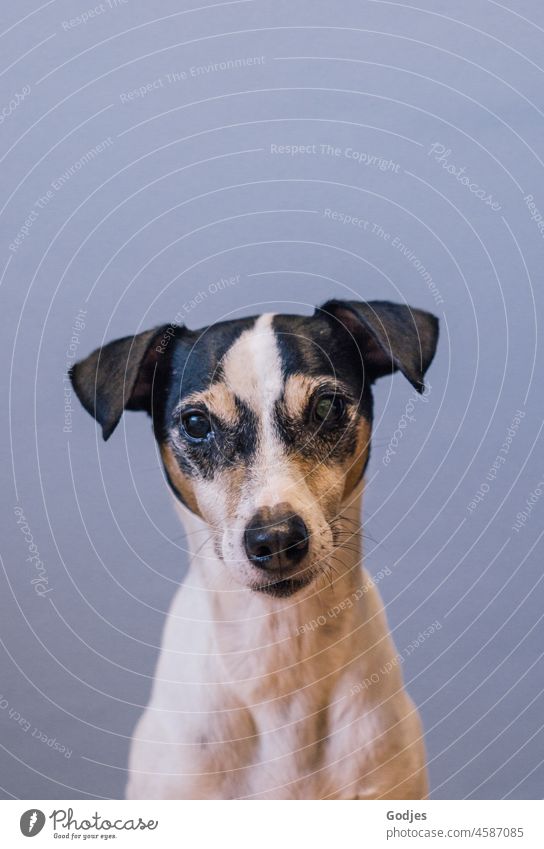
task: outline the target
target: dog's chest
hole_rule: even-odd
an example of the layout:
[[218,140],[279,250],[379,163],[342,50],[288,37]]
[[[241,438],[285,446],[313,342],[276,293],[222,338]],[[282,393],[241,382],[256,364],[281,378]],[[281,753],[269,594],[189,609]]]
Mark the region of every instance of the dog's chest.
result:
[[351,705],[338,707],[334,704],[319,708],[308,693],[308,698],[282,698],[252,707],[235,707],[226,702],[223,711],[215,716],[199,739],[199,746],[192,747],[191,768],[199,775],[203,785],[199,791],[216,798],[270,798],[275,799],[352,798],[357,795],[361,777],[372,768],[376,751],[370,743],[380,736],[379,720],[366,712],[361,699],[353,698]]
[[261,706],[254,714],[261,731],[256,749],[257,761],[245,777],[249,794],[254,794],[262,798],[322,798],[339,785],[331,773],[338,758],[349,753],[346,738],[335,727],[334,711],[329,707],[320,707],[308,696],[291,703],[284,700],[266,707]]
[[[139,779],[134,793],[142,798],[301,798],[354,798],[379,795],[382,782],[377,773],[380,762],[388,762],[392,751],[402,749],[403,731],[397,719],[404,712],[402,686],[396,667],[371,689],[362,691],[360,683],[395,652],[389,640],[375,631],[381,619],[370,611],[371,625],[361,625],[361,616],[349,623],[346,617],[331,617],[316,631],[297,628],[300,622],[267,616],[267,632],[252,634],[246,625],[216,625],[213,635],[201,629],[180,639],[179,618],[172,618],[172,631],[166,633],[166,645],[175,646],[177,651],[162,651],[152,702],[139,727],[133,752],[132,769],[136,776],[151,772],[152,779]],[[192,651],[180,662],[178,646],[191,644]]]

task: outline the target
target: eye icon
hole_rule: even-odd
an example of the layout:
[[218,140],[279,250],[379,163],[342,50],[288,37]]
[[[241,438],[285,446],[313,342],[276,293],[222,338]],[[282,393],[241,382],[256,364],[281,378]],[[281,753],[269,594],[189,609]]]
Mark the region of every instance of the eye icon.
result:
[[29,837],[36,836],[43,828],[45,824],[45,815],[40,809],[30,809],[23,813],[20,819],[20,829],[23,835]]

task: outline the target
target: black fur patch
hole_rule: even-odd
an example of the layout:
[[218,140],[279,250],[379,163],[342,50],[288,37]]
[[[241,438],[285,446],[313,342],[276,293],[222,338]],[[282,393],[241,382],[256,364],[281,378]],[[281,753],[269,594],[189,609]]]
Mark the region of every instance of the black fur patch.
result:
[[[102,426],[104,438],[109,438],[125,409],[144,410],[152,415],[156,438],[161,444],[167,440],[176,447],[176,454],[183,472],[211,477],[218,468],[241,464],[250,465],[257,446],[259,423],[249,407],[236,398],[237,425],[214,420],[213,434],[206,442],[197,445],[179,435],[173,444],[170,434],[173,427],[179,428],[179,404],[190,394],[202,391],[221,378],[221,361],[242,332],[253,327],[257,318],[251,317],[218,323],[198,331],[167,325],[110,343],[74,365],[70,373],[74,388],[83,405]],[[372,382],[381,376],[399,369],[419,391],[423,390],[424,375],[434,356],[438,337],[438,320],[429,313],[403,305],[380,301],[364,302],[328,301],[311,316],[276,315],[272,324],[280,354],[284,379],[296,374],[314,377],[341,386],[360,416],[372,423]],[[335,426],[319,426],[304,413],[296,420],[288,415],[281,398],[276,407],[276,428],[287,448],[320,460],[325,457],[342,458],[354,451],[356,437],[356,417],[352,414]]]
[[331,382],[345,385],[356,404],[360,414],[372,421],[372,398],[370,390],[370,380],[365,379],[365,367],[360,352],[351,336],[345,332],[339,332],[326,315],[318,315],[310,317],[279,315],[274,317],[273,326],[275,330],[285,378],[294,374],[308,375],[319,378],[329,378]]
[[301,416],[293,417],[286,410],[284,402],[280,400],[276,407],[276,425],[287,451],[319,462],[337,460],[342,460],[351,455],[355,449],[357,433],[357,413],[354,417],[348,407],[344,417],[338,421],[330,424],[317,422],[312,418],[312,398]]
[[165,439],[174,420],[174,412],[183,398],[195,392],[200,392],[208,388],[212,382],[218,380],[221,376],[220,361],[239,336],[255,323],[255,317],[218,323],[197,331],[185,330],[184,334],[173,343],[170,361],[167,392],[162,405],[154,410],[154,423],[156,436],[160,440]]
[[184,448],[180,451],[177,444],[171,441],[182,470],[189,476],[199,475],[205,479],[212,479],[217,472],[239,464],[249,464],[256,450],[258,425],[255,415],[240,399],[236,399],[237,419],[236,424],[227,423],[215,416],[210,416],[212,431],[207,439],[198,443],[193,442],[184,436],[180,413],[174,412],[172,419],[173,425],[179,432],[179,442]]
[[[319,461],[342,461],[354,453],[358,415],[362,415],[370,424],[372,420],[372,394],[365,378],[359,350],[349,334],[339,332],[325,315],[310,318],[292,315],[279,315],[274,317],[272,325],[280,354],[284,380],[295,374],[317,377],[325,383],[330,382],[331,390],[340,383],[347,398],[350,410],[343,420],[333,425],[317,423],[311,419],[311,403],[299,418],[289,417],[282,398],[277,402],[275,425],[287,451]],[[159,437],[167,438],[170,427],[180,428],[179,401],[192,393],[202,391],[222,377],[221,360],[242,332],[252,327],[256,319],[250,318],[216,325],[199,332],[189,331],[177,342],[172,359],[170,387],[165,408],[157,413],[156,430]],[[250,465],[257,446],[259,423],[250,408],[239,399],[235,398],[238,422],[234,425],[214,418],[212,435],[205,442],[194,444],[180,436],[181,450],[174,446],[180,467],[189,476],[199,475],[210,480],[217,471],[239,464]]]
[[[190,476],[198,475],[210,480],[219,469],[224,469],[243,462],[248,463],[255,452],[257,436],[257,424],[254,414],[240,399],[235,399],[237,422],[235,426],[212,416],[212,435],[203,443],[194,443],[184,438],[181,428],[180,414],[183,410],[183,399],[196,392],[201,392],[222,378],[221,360],[243,332],[252,327],[256,319],[252,317],[215,324],[200,331],[187,331],[183,338],[176,341],[171,361],[169,386],[164,406],[155,412],[155,432],[159,441],[169,439],[183,472]],[[184,447],[180,451],[176,444],[170,440],[170,431],[173,427],[180,431],[179,443]]]

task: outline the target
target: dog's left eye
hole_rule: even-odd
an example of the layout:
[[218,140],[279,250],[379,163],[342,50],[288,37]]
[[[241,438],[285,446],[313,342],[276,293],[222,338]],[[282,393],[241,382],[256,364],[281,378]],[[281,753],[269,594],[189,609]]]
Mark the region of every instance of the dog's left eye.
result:
[[343,418],[345,410],[345,402],[339,395],[322,395],[317,398],[314,404],[313,413],[314,419],[321,423],[333,424],[338,422]]
[[193,440],[201,441],[205,439],[211,434],[212,430],[211,424],[209,419],[204,413],[199,410],[190,410],[181,415],[181,425],[183,430],[188,437]]

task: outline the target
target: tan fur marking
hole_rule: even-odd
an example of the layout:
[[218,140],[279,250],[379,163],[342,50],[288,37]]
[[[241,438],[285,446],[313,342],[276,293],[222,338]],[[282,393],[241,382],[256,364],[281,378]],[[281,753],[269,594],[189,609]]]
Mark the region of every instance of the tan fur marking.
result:
[[160,448],[162,459],[171,481],[187,506],[197,515],[202,517],[196,499],[192,483],[189,477],[182,472],[176,459],[173,451],[170,445],[163,443]]
[[357,427],[357,434],[355,451],[348,461],[347,471],[344,468],[345,479],[343,499],[349,496],[359,481],[368,456],[370,444],[371,432],[371,428],[367,420],[362,418]]
[[344,469],[337,464],[327,466],[325,463],[318,463],[312,458],[296,455],[291,461],[300,474],[303,483],[308,489],[329,521],[336,514],[339,501],[342,495],[342,487],[344,475]]
[[352,493],[359,481],[368,455],[371,431],[371,427],[365,419],[361,419],[357,426],[356,445],[353,453],[343,464],[335,463],[329,466],[326,462],[318,463],[313,459],[298,455],[292,458],[291,462],[297,469],[303,481],[321,507],[328,519],[337,512],[339,503]]
[[218,382],[213,384],[207,389],[201,392],[195,392],[184,398],[184,406],[188,406],[192,404],[202,404],[225,423],[231,425],[235,425],[238,419],[237,411],[234,397],[232,392],[224,382]]
[[287,415],[293,418],[298,418],[303,414],[307,406],[312,395],[321,383],[321,381],[315,379],[304,375],[290,375],[286,381],[284,391],[284,402]]

